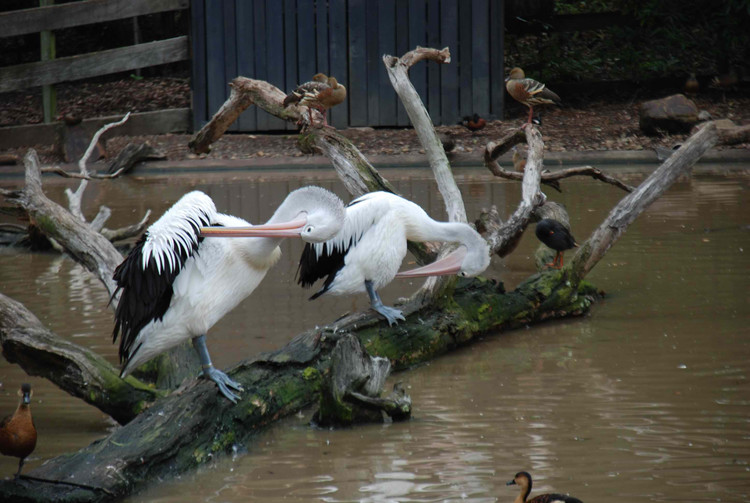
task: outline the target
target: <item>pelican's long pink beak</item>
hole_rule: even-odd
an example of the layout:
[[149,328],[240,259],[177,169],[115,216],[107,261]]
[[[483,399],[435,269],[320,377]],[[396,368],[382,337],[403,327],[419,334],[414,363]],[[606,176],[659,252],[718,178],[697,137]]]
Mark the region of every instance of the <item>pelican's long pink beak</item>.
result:
[[307,222],[307,218],[303,216],[294,220],[281,223],[244,227],[200,227],[200,235],[204,237],[299,237]]
[[396,274],[396,278],[403,278],[446,275],[455,274],[459,272],[464,259],[467,254],[467,250],[463,245],[456,250],[452,252],[442,259],[421,267],[412,270],[401,272]]

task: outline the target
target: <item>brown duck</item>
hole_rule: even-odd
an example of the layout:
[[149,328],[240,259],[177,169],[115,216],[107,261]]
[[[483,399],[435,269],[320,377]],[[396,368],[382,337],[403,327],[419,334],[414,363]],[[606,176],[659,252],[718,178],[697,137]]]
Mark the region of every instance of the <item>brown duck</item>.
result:
[[506,485],[520,485],[520,494],[515,498],[514,503],[582,503],[582,501],[574,497],[566,495],[554,493],[548,493],[536,496],[528,501],[527,498],[532,488],[532,480],[530,474],[522,471],[517,473],[513,480],[509,481]]
[[525,77],[524,71],[517,67],[512,69],[506,81],[506,88],[509,94],[517,101],[529,107],[529,113],[526,125],[531,124],[533,113],[533,106],[547,104],[561,104],[561,100],[557,94],[546,88],[545,84],[543,84],[533,79]]
[[299,86],[284,99],[283,104],[286,107],[292,104],[297,104],[308,107],[308,111],[310,123],[313,124],[311,108],[315,108],[323,114],[324,120],[323,125],[327,126],[326,114],[328,109],[343,102],[346,97],[346,87],[338,83],[336,77],[326,77],[325,74],[319,73],[314,76],[312,80]]
[[30,408],[30,402],[32,393],[30,384],[23,383],[19,392],[19,396],[21,396],[21,401],[13,415],[5,417],[0,424],[0,453],[19,458],[19,464],[17,473],[15,475],[16,479],[20,475],[25,458],[32,453],[36,445],[37,437],[37,433],[33,421]]

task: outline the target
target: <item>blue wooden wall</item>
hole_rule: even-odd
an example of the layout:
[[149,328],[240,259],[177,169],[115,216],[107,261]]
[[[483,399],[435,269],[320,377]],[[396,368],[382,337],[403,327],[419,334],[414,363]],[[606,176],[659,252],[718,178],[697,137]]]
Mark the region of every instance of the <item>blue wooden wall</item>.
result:
[[[503,0],[192,0],[193,90],[194,128],[198,129],[208,121],[229,96],[228,84],[236,75],[265,80],[288,92],[320,71],[334,76],[347,87],[348,96],[345,102],[331,110],[328,121],[336,127],[361,126],[408,126],[410,122],[391,85],[382,61],[383,54],[400,56],[418,45],[437,48],[450,46],[452,61],[448,66],[422,61],[410,69],[410,76],[435,124],[455,124],[462,116],[478,113],[483,116],[502,118],[504,94],[503,43]],[[230,130],[246,132],[289,129],[294,127],[252,106]]]

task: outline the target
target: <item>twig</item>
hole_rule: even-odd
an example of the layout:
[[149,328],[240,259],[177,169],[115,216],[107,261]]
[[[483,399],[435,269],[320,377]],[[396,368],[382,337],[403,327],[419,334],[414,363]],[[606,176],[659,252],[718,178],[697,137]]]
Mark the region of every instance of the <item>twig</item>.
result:
[[689,171],[701,156],[718,142],[719,137],[715,124],[709,123],[691,137],[670,157],[632,192],[626,196],[613,208],[608,216],[576,253],[569,266],[572,272],[570,279],[573,289],[599,261],[607,251],[625,231],[629,224],[669,188],[683,172]]
[[[576,176],[589,176],[615,186],[627,192],[632,192],[635,188],[613,177],[605,174],[600,170],[591,166],[581,166],[550,172],[545,172],[541,174],[541,183],[552,182],[565,178]],[[485,164],[492,174],[498,177],[506,179],[519,181],[523,179],[523,172],[509,171],[502,168],[494,159]]]
[[149,220],[152,211],[149,209],[141,221],[136,224],[112,230],[105,228],[101,229],[100,233],[111,242],[124,240],[141,234]]
[[[541,135],[535,126],[528,126],[524,131],[519,129],[511,132],[498,142],[489,142],[485,149],[485,164],[491,172],[503,171],[511,175],[513,180],[522,180],[522,199],[513,215],[504,224],[500,219],[499,214],[494,206],[488,210],[484,210],[476,225],[490,245],[492,252],[501,257],[508,255],[515,249],[535,209],[543,204],[546,198],[540,189],[540,183],[543,177],[541,173],[543,158],[543,143]],[[496,159],[514,145],[524,141],[529,144],[529,151],[524,172],[506,172],[497,164]]]
[[128,167],[123,167],[110,174],[105,174],[91,173],[85,174],[67,172],[59,166],[46,166],[41,168],[41,173],[52,173],[67,178],[87,180],[104,179],[112,179],[117,178],[123,174],[123,172],[127,171]]
[[103,133],[110,129],[121,125],[128,120],[130,113],[129,111],[121,120],[113,123],[106,124],[95,133],[87,149],[81,158],[78,163],[80,174],[83,178],[76,191],[74,192],[67,188],[65,189],[65,193],[68,199],[70,212],[84,222],[87,222],[81,208],[83,193],[87,186],[89,173],[87,169],[86,164],[98,141]]

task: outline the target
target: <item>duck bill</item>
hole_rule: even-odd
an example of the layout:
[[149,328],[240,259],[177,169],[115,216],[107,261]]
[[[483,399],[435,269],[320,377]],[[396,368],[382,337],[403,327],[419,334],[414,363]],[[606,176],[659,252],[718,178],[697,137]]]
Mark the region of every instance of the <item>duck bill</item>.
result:
[[227,237],[231,238],[244,237],[299,237],[307,222],[307,217],[302,217],[291,221],[280,223],[243,227],[200,227],[200,235],[203,237]]
[[28,405],[30,404],[31,400],[31,394],[28,392],[24,392],[22,398],[22,400],[23,404]]
[[460,269],[467,252],[466,248],[462,246],[458,249],[452,252],[442,259],[422,267],[407,271],[401,272],[396,274],[396,278],[406,278],[432,276],[449,275],[458,273]]

